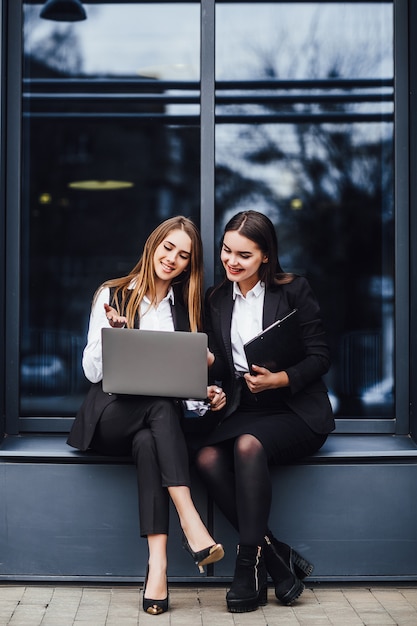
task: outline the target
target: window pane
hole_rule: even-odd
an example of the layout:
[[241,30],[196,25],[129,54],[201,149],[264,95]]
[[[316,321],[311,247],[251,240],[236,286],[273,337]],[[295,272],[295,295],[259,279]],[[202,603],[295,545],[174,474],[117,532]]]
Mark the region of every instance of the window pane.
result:
[[85,343],[91,299],[96,288],[106,279],[126,274],[136,263],[147,235],[162,220],[180,213],[189,216],[198,224],[200,195],[199,86],[199,5],[115,4],[87,5],[88,18],[85,22],[65,23],[46,21],[39,18],[40,6],[25,6],[25,46],[23,112],[21,355],[21,415],[26,416],[59,416],[74,415],[88,386],[81,368],[81,354]]
[[169,80],[199,80],[199,58],[200,38],[199,17],[200,11],[198,3],[125,3],[116,1],[86,5],[87,20],[79,22],[64,22],[39,19],[43,4],[24,3],[24,39],[25,53],[33,63],[39,63],[51,72],[63,72],[67,75],[82,75],[96,78],[102,76],[146,77]]
[[323,2],[246,2],[218,3],[216,7],[216,77],[220,80],[240,80],[272,78],[289,78],[293,79],[320,78],[340,76],[355,78],[385,78],[393,74],[393,27],[392,2]]
[[393,370],[394,211],[393,196],[393,17],[391,3],[234,3],[218,5],[216,15],[216,77],[218,82],[216,113],[216,208],[217,240],[227,219],[236,211],[251,208],[263,211],[276,223],[283,268],[307,275],[320,301],[333,355],[333,366],[327,380],[337,416],[394,416]]

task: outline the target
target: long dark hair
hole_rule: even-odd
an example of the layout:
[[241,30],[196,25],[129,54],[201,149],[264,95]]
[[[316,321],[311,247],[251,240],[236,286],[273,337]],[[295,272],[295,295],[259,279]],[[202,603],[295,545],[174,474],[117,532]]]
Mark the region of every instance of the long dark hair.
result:
[[278,254],[278,242],[275,228],[271,220],[265,215],[257,211],[251,210],[236,213],[225,226],[221,244],[223,244],[224,235],[230,231],[236,231],[243,236],[254,242],[268,259],[267,263],[262,263],[259,269],[259,278],[268,287],[273,285],[289,283],[293,280],[295,275],[291,273],[284,272],[280,264]]

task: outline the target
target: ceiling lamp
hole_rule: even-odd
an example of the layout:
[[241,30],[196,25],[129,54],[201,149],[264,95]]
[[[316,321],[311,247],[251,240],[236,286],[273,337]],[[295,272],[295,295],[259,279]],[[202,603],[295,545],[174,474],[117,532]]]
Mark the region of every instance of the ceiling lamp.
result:
[[82,180],[68,183],[68,187],[72,189],[95,191],[103,191],[121,189],[125,189],[130,188],[134,186],[134,182],[115,180]]
[[85,10],[80,0],[47,0],[41,11],[40,16],[41,18],[58,21],[81,21],[86,19],[87,17]]

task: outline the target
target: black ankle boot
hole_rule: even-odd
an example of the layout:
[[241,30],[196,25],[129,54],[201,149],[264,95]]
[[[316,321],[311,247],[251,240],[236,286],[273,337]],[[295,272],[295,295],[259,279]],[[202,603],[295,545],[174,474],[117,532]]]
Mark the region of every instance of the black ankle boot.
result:
[[266,569],[261,547],[255,546],[251,546],[239,545],[238,548],[233,582],[229,591],[226,596],[227,607],[230,612],[238,613],[254,611],[260,606],[264,606],[267,602],[267,576]]
[[265,544],[264,551],[266,568],[274,583],[276,597],[283,605],[290,605],[301,595],[304,590],[304,585],[295,574],[293,564],[290,558],[286,561],[277,550],[275,545],[267,535],[265,538]]
[[314,568],[313,564],[308,561],[298,553],[291,547],[283,542],[277,540],[269,530],[265,538],[267,543],[271,543],[274,547],[276,551],[281,557],[287,565],[288,568],[293,570],[296,576],[301,580],[302,580],[311,574]]

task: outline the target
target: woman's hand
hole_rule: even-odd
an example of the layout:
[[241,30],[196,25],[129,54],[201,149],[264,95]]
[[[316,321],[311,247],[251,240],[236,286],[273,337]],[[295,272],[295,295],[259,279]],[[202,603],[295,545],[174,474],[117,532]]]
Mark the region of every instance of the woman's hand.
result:
[[215,385],[207,386],[207,397],[210,403],[210,411],[216,411],[221,410],[226,404],[226,395],[220,387]]
[[252,375],[248,373],[244,375],[247,385],[251,393],[257,393],[268,390],[289,386],[289,379],[287,373],[283,371],[273,373],[266,368],[252,364],[252,368],[256,375]]
[[127,323],[127,318],[123,316],[120,316],[114,308],[105,303],[104,307],[106,314],[106,316],[110,326],[114,328],[123,328]]

